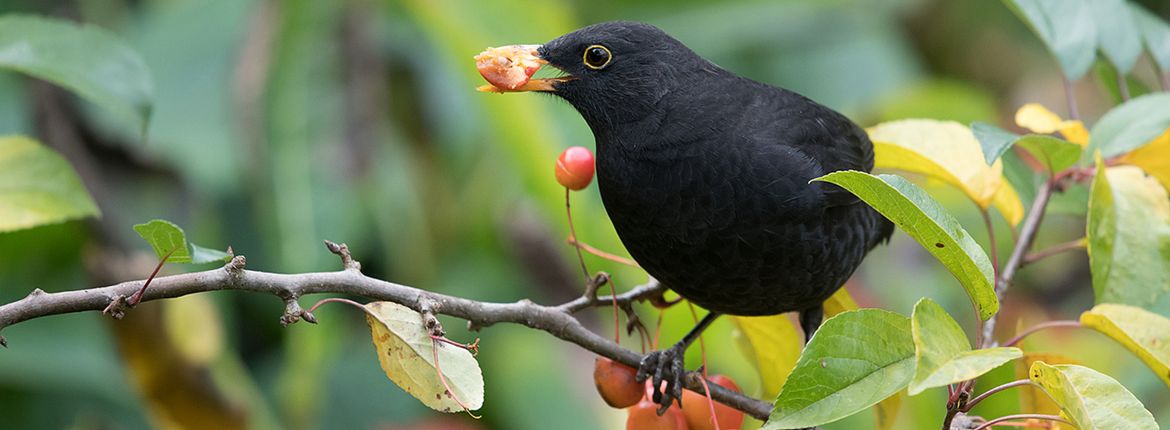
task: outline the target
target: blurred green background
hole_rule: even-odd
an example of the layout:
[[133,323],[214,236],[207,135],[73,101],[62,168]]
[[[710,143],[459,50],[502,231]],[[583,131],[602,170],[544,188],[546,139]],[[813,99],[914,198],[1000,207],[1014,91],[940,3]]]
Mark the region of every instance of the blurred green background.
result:
[[[554,158],[564,146],[592,146],[592,135],[570,106],[546,95],[490,95],[473,91],[481,82],[471,58],[486,46],[543,42],[587,24],[619,18],[655,23],[718,65],[754,79],[792,89],[848,114],[862,125],[909,117],[993,122],[1009,128],[1016,107],[1034,101],[1066,114],[1059,70],[1036,38],[1000,2],[987,0],[587,1],[323,0],[3,0],[0,13],[31,13],[95,24],[117,33],[142,54],[154,75],[156,100],[148,139],[141,140],[131,122],[107,115],[59,88],[12,73],[0,72],[0,134],[29,134],[58,150],[75,166],[104,213],[100,220],[79,221],[0,235],[0,299],[9,303],[37,288],[58,292],[146,277],[156,260],[130,226],[159,217],[179,223],[195,243],[245,254],[250,268],[278,272],[334,270],[340,266],[321,244],[323,239],[346,242],[371,276],[474,299],[558,303],[580,294],[581,283],[566,236],[562,191],[552,177]],[[224,292],[169,303],[144,305],[116,324],[95,313],[42,318],[4,329],[11,347],[0,353],[0,428],[144,428],[182,421],[208,428],[242,423],[257,428],[595,429],[624,427],[624,413],[606,408],[591,386],[592,355],[541,332],[505,324],[469,334],[460,320],[444,320],[451,338],[467,342],[480,336],[487,395],[482,420],[430,411],[389,382],[378,367],[362,317],[351,309],[327,306],[317,313],[320,325],[279,326],[283,304],[272,296]],[[860,303],[908,314],[917,298],[931,296],[971,328],[974,319],[959,284],[913,242],[900,234],[865,263],[849,288]],[[1093,303],[1084,253],[1071,253],[1025,269],[1005,304],[1002,335],[1032,321],[1074,317]],[[1029,343],[1031,350],[1058,352],[1121,380],[1166,425],[1170,425],[1170,392],[1151,371],[1106,338],[1089,333],[1050,332]],[[723,320],[705,335],[712,371],[733,375],[750,394],[758,387],[755,372],[735,347],[731,322]],[[623,254],[594,187],[573,195],[577,232],[585,242]],[[1084,191],[1073,190],[1047,220],[1040,247],[1083,236]],[[945,392],[935,389],[905,402],[898,428],[936,428],[944,413]],[[1074,87],[1090,122],[1114,104],[1104,66]],[[978,213],[957,191],[931,187],[982,243],[987,243]],[[666,311],[661,342],[672,343],[692,324],[685,306]],[[645,281],[644,274],[587,256],[591,270],[610,270],[621,290]],[[1010,391],[985,402],[977,411],[991,417],[1019,411]],[[609,309],[584,313],[585,324],[608,334]],[[872,418],[864,412],[826,429],[865,428]],[[981,380],[987,386],[1014,378],[1010,365]],[[1156,87],[1151,65],[1139,63],[1135,80]],[[1164,18],[1170,15],[1170,2],[1139,1]],[[1013,233],[997,218],[1005,253]],[[658,311],[641,308],[642,319],[653,323]],[[163,272],[197,269],[176,265]],[[688,358],[697,367],[697,347]]]

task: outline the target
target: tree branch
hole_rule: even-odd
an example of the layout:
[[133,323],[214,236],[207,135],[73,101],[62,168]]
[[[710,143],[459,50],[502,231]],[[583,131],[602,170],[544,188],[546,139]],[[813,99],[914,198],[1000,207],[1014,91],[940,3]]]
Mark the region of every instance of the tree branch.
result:
[[[665,288],[656,282],[636,287],[615,297],[582,297],[558,306],[543,306],[525,299],[512,303],[483,302],[426,291],[365,276],[343,245],[327,244],[331,251],[340,256],[346,268],[342,271],[284,274],[244,270],[244,256],[237,256],[222,268],[205,271],[155,278],[142,297],[142,301],[153,301],[212,291],[229,290],[255,292],[275,295],[286,303],[286,310],[280,321],[286,325],[303,318],[313,323],[312,315],[302,310],[297,301],[303,295],[327,293],[353,295],[373,300],[394,302],[420,312],[426,311],[467,320],[472,330],[498,323],[512,323],[543,331],[595,353],[635,368],[639,366],[642,356],[586,329],[571,313],[593,306],[607,305],[616,301],[621,306],[661,295]],[[52,315],[106,309],[111,303],[122,302],[141,288],[145,281],[137,280],[104,287],[54,293],[46,293],[38,289],[23,299],[0,306],[0,329],[31,319]],[[711,392],[713,399],[765,421],[773,408],[769,403],[714,385]],[[686,377],[686,388],[701,393],[703,388],[699,377]]]

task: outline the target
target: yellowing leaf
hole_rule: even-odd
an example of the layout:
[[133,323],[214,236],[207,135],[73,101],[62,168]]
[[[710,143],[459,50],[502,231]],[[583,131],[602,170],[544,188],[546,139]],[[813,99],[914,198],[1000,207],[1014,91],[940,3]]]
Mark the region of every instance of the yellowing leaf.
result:
[[860,309],[845,287],[842,287],[823,303],[824,314],[825,318],[830,318],[840,313],[853,310]]
[[1158,180],[1166,190],[1170,190],[1170,128],[1163,134],[1148,144],[1138,148],[1122,157],[1121,161],[1142,168],[1145,172]]
[[1060,134],[1068,141],[1084,147],[1088,146],[1090,139],[1090,132],[1084,125],[1082,121],[1070,120],[1063,122],[1059,130]]
[[943,181],[959,188],[981,207],[985,209],[993,205],[1014,225],[1022,219],[1023,209],[1015,192],[1002,176],[1002,161],[989,166],[985,163],[981,145],[968,127],[956,122],[921,119],[907,119],[879,124],[867,130],[875,146],[875,167],[901,170],[923,174]]
[[1130,429],[1134,430],[1157,429],[1157,424],[1150,413],[1135,396],[1119,383],[1108,376],[1089,368],[1076,365],[1049,365],[1039,360],[1031,366],[1029,378],[1040,385],[1080,429],[1095,430]]
[[813,180],[833,183],[851,192],[880,213],[913,238],[950,271],[965,289],[975,305],[981,319],[986,320],[998,311],[999,305],[993,286],[993,269],[987,255],[952,215],[919,187],[896,175],[884,174],[875,176],[864,172],[850,171],[838,171]]
[[[481,408],[484,398],[484,386],[482,373],[475,358],[465,349],[444,343],[438,343],[438,363],[435,362],[435,343],[422,323],[422,315],[404,306],[390,302],[371,302],[364,306],[379,361],[389,379],[430,408],[444,412],[462,412],[464,405],[473,410]],[[436,369],[440,368],[447,384],[454,393],[448,392]]]
[[1146,176],[1140,169],[1132,166],[1105,167],[1098,156],[1097,173],[1091,185],[1087,226],[1088,250],[1092,280],[1097,303],[1117,303],[1138,306],[1146,306],[1154,302],[1170,288],[1170,200],[1165,189],[1154,179]]
[[[1050,415],[1058,415],[1062,413],[1060,407],[1044,391],[1032,385],[1026,385],[1018,388],[1020,404],[1022,413]],[[1025,353],[1022,359],[1017,361],[1016,372],[1017,377],[1021,379],[1029,378],[1031,366],[1036,362],[1044,362],[1050,364],[1077,364],[1077,362],[1064,356],[1051,353]],[[1053,423],[1052,430],[1058,430],[1062,428],[1061,423]]]
[[804,337],[787,314],[757,317],[734,316],[733,319],[741,335],[739,344],[744,354],[754,363],[761,380],[762,398],[774,399],[784,384],[796,363],[803,347]]
[[1056,132],[1061,129],[1065,122],[1060,116],[1052,112],[1043,106],[1037,103],[1029,103],[1019,108],[1016,113],[1015,118],[1016,125],[1036,133],[1044,134],[1048,134]]
[[222,352],[224,345],[224,335],[218,312],[212,300],[207,295],[188,295],[163,302],[163,326],[170,341],[179,355],[193,365],[207,366]]
[[1099,304],[1092,309],[1083,313],[1080,318],[1081,323],[1108,336],[1121,344],[1145,362],[1166,384],[1170,385],[1170,319],[1136,307],[1114,304]]

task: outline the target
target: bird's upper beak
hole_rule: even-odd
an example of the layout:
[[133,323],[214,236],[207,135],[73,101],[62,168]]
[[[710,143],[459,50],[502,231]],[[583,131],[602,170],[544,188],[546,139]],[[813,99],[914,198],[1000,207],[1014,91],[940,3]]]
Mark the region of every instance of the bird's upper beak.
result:
[[571,79],[571,77],[564,77],[540,79],[530,79],[538,70],[549,63],[546,59],[542,58],[538,51],[541,45],[511,45],[494,48],[489,48],[475,57],[477,68],[482,76],[490,83],[479,87],[476,91],[501,93],[534,91],[541,92],[552,92],[556,90],[554,84]]

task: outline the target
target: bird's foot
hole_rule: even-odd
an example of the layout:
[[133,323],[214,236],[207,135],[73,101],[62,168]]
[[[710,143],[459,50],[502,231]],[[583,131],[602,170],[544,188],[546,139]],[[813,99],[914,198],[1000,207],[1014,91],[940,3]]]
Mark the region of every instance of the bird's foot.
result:
[[654,351],[646,355],[642,360],[636,374],[636,381],[642,382],[652,378],[652,384],[653,388],[652,401],[660,405],[657,411],[658,415],[662,415],[670,407],[671,403],[677,401],[681,408],[681,401],[683,385],[683,379],[686,374],[684,363],[685,344],[681,342],[666,350]]

